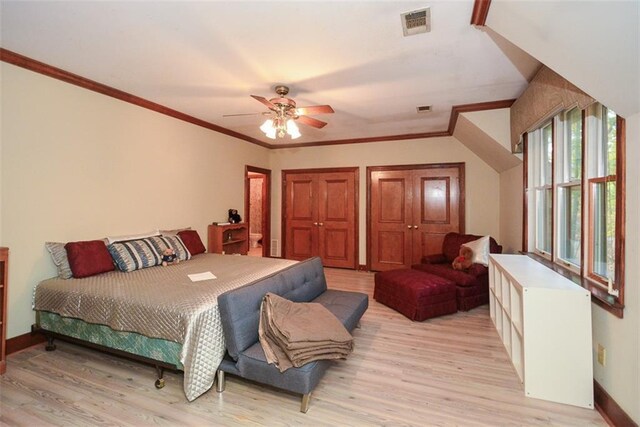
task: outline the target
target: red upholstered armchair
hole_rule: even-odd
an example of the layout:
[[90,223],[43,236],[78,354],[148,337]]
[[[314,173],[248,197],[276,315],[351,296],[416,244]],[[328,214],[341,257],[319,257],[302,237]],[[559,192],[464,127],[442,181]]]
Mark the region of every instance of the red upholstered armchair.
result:
[[[446,278],[456,283],[456,294],[458,310],[466,311],[489,302],[488,268],[481,264],[473,264],[467,271],[453,270],[452,265],[454,258],[458,256],[461,245],[478,239],[484,236],[454,233],[449,233],[444,237],[442,253],[423,257],[421,264],[412,265],[412,268]],[[490,253],[502,253],[502,247],[491,237],[489,247]]]

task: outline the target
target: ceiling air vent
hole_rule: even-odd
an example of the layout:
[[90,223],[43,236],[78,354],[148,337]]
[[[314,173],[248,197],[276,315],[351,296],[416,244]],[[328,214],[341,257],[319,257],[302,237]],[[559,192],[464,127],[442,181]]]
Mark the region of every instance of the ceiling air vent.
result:
[[428,105],[430,106],[420,106],[416,107],[418,113],[429,112],[432,110],[432,106]]
[[404,36],[408,36],[426,32],[430,32],[431,28],[430,11],[430,7],[425,8],[401,14],[401,18]]

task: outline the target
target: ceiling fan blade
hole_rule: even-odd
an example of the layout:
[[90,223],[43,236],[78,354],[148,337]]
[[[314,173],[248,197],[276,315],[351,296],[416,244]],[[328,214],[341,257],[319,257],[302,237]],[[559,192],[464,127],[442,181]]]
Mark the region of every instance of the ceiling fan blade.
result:
[[244,116],[248,116],[259,115],[263,113],[242,113],[238,114],[226,114],[221,117],[229,117]]
[[265,98],[260,96],[253,95],[249,95],[260,102],[269,108],[269,109],[276,110],[277,108],[275,105]]
[[272,113],[269,112],[256,112],[252,113],[248,113],[230,114],[226,114],[221,117],[226,117],[245,116],[264,115],[268,115]]
[[299,116],[301,117],[298,117],[297,121],[309,126],[314,127],[319,129],[322,128],[327,125],[327,123],[316,119],[311,117],[303,116]]
[[323,114],[327,114],[334,113],[333,108],[329,105],[316,105],[318,106],[301,107],[297,108],[295,112],[299,115],[308,115]]

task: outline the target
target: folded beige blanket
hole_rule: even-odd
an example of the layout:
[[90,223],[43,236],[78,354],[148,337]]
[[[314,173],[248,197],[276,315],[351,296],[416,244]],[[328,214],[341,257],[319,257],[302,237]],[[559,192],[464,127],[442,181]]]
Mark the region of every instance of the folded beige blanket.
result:
[[319,303],[295,303],[272,293],[267,293],[262,301],[259,328],[259,338],[268,363],[275,364],[282,373],[291,367],[298,367],[313,361],[323,359],[345,359],[353,349],[353,338],[339,320],[328,310]]

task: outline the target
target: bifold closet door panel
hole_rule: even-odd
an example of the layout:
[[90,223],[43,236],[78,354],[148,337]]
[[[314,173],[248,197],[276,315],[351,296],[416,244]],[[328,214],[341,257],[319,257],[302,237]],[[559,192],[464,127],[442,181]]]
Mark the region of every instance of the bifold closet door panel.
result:
[[288,259],[303,260],[318,255],[317,248],[318,232],[316,224],[318,223],[317,214],[317,178],[312,174],[297,174],[288,176],[285,185],[285,195],[287,199],[285,205],[285,228],[284,232],[286,241],[284,257]]
[[356,264],[355,253],[355,174],[350,172],[318,173],[318,251],[326,266],[348,268],[355,268]]
[[413,224],[414,229],[413,238],[412,263],[419,263],[424,256],[441,253],[444,237],[448,232],[460,232],[460,205],[461,201],[460,168],[456,167],[421,169],[413,171]]
[[413,226],[412,222],[413,212],[412,187],[413,185],[411,171],[407,170],[401,171],[375,171],[371,172],[370,204],[370,215],[371,219],[370,230],[371,234],[370,239],[371,245],[370,250],[371,270],[383,271],[411,266],[412,242]]

